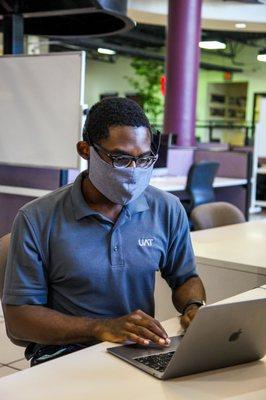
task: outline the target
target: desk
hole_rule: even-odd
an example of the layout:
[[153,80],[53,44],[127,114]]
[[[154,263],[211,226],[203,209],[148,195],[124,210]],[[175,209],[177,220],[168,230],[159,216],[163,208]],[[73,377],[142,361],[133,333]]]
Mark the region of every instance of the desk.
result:
[[[180,176],[178,177],[174,176],[169,175],[165,176],[159,176],[151,178],[150,184],[155,187],[162,190],[172,192],[181,191],[185,190],[187,178],[186,176]],[[214,180],[213,187],[216,188],[239,186],[247,184],[247,179],[232,178],[222,177],[216,177]]]
[[[0,398],[4,400],[99,400],[103,399],[126,400],[213,400],[224,399],[231,400],[266,400],[266,358],[260,361],[218,370],[165,381],[160,381],[107,353],[106,348],[112,346],[106,342],[44,364],[14,374],[0,379]],[[163,323],[169,335],[175,335],[180,328],[176,317]],[[242,299],[254,298],[259,295],[250,293],[242,295]],[[261,297],[265,296],[264,290]]]
[[[176,176],[167,175],[165,176],[158,176],[151,178],[150,184],[155,187],[162,190],[172,192],[185,190],[187,177],[185,176],[176,177]],[[24,187],[8,186],[0,185],[0,193],[19,195],[26,196],[39,197],[50,193],[52,190],[47,190],[28,188]],[[216,177],[214,181],[214,188],[237,186],[244,185],[248,182],[246,179],[240,179],[221,177]]]
[[[264,220],[254,221],[233,225],[211,229],[191,232],[191,236],[193,247],[195,253],[198,272],[204,284],[206,290],[208,303],[212,303],[251,289],[258,286],[266,284],[266,219]],[[155,299],[155,316],[161,321],[172,317],[176,315],[176,311],[171,300],[170,290],[166,283],[158,273],[156,276]]]
[[233,295],[266,283],[266,220],[261,220],[200,231],[192,232],[191,236],[199,273],[205,284],[207,292],[208,301],[213,302]]
[[[248,184],[247,179],[239,178],[215,177],[213,185],[214,188],[216,201],[226,201],[231,203],[238,207],[242,211],[248,221],[249,201],[249,192],[247,188]],[[179,176],[179,177],[167,175],[168,176],[161,176],[153,177],[150,182],[151,185],[159,189],[166,191],[173,192],[182,200],[188,198],[185,190],[187,178],[186,176]]]

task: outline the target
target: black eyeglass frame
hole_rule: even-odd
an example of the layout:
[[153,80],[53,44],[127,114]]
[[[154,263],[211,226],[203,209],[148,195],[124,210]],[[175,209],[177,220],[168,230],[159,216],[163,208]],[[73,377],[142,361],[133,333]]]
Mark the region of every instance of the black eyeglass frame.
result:
[[[158,158],[158,152],[160,144],[161,134],[158,130],[157,132],[158,138],[158,142],[155,147],[155,145],[153,141],[152,140],[151,150],[152,155],[150,156],[138,156],[136,157],[128,155],[114,155],[110,153],[105,149],[101,146],[91,141],[90,142],[89,144],[94,148],[97,153],[100,151],[108,157],[112,162],[112,166],[115,168],[127,168],[132,162],[133,160],[136,164],[136,167],[144,168],[142,169],[148,168],[156,162]],[[114,163],[123,158],[123,159],[127,158],[129,160],[127,165],[123,166],[118,166]],[[147,166],[143,167],[139,167],[139,160],[143,159],[151,161],[149,162]],[[155,152],[152,148],[152,146],[155,150]]]

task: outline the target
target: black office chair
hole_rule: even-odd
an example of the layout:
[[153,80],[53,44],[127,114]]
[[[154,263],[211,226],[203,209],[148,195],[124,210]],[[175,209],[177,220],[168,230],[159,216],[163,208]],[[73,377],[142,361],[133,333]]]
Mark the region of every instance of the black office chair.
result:
[[185,208],[188,215],[189,216],[191,212],[196,206],[207,203],[214,202],[215,200],[215,196],[213,188],[213,182],[219,167],[219,163],[214,161],[201,161],[192,165],[188,173],[188,177],[185,191],[188,196],[188,199],[182,200],[182,203]]

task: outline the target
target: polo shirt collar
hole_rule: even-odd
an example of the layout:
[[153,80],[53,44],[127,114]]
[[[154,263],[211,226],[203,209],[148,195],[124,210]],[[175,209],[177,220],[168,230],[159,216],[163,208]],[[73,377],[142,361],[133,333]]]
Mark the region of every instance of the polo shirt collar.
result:
[[125,206],[125,209],[131,214],[129,215],[133,215],[139,212],[142,212],[149,209],[149,205],[146,198],[145,194],[145,190],[137,199],[131,202]]
[[96,215],[99,213],[94,210],[91,209],[85,200],[82,193],[82,182],[83,178],[85,175],[86,171],[85,171],[78,175],[73,184],[71,190],[71,197],[75,218],[78,220],[92,215]]
[[[97,215],[100,214],[96,211],[91,209],[88,205],[83,196],[81,187],[83,178],[87,173],[87,170],[78,175],[73,184],[71,190],[71,196],[74,214],[77,220],[93,215]],[[131,216],[135,214],[149,209],[149,206],[145,194],[145,190],[137,199],[131,202],[125,206],[125,211]]]

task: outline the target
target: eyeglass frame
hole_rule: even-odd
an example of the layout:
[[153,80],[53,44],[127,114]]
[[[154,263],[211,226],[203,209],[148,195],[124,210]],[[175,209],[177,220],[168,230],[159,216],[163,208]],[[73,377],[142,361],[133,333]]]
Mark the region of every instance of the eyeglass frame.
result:
[[[112,162],[112,166],[115,168],[128,168],[128,167],[132,162],[133,160],[136,164],[137,167],[138,165],[138,160],[141,159],[145,158],[153,160],[153,162],[147,167],[138,167],[143,169],[148,168],[155,163],[158,159],[158,152],[160,144],[161,134],[158,130],[157,132],[159,139],[156,147],[156,151],[155,152],[151,149],[152,156],[136,156],[138,157],[127,155],[114,155],[109,152],[101,146],[100,145],[95,143],[90,140],[89,145],[93,147],[96,151],[96,152],[100,151],[108,157]],[[129,163],[125,166],[121,167],[118,167],[114,165],[115,161],[121,157],[129,159]],[[151,147],[155,145],[152,141],[152,145]]]

